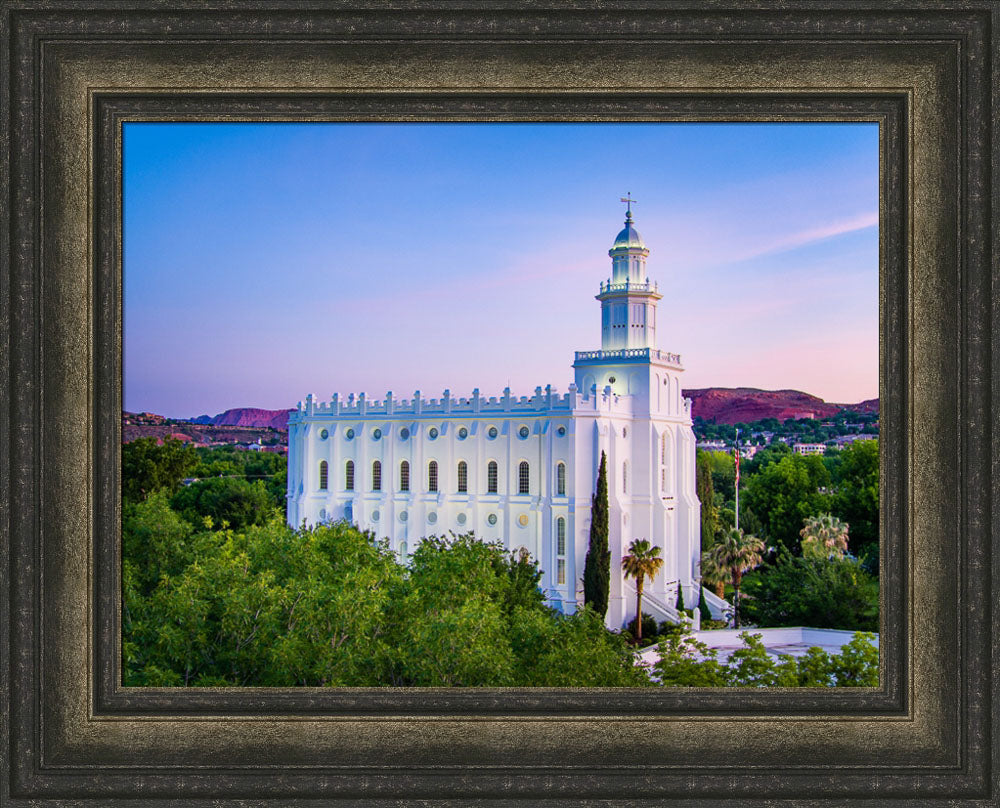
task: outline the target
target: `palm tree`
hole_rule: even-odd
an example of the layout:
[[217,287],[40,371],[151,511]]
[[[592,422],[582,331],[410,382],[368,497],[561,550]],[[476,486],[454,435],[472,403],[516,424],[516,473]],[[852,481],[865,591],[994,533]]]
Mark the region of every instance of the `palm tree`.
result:
[[842,559],[847,551],[849,526],[838,518],[827,513],[806,518],[804,527],[800,532],[803,557],[824,559],[831,558]]
[[711,549],[712,558],[717,567],[727,571],[734,588],[734,627],[740,627],[739,610],[740,584],[743,573],[761,564],[764,547],[763,542],[755,536],[745,535],[742,529],[732,528]]
[[724,590],[725,584],[729,579],[729,575],[728,570],[721,568],[717,565],[711,548],[702,553],[701,560],[701,571],[703,583],[711,585],[714,589],[716,594],[720,599],[724,597]]
[[660,548],[651,546],[646,539],[636,539],[630,544],[629,554],[622,558],[622,567],[626,578],[633,576],[636,580],[637,603],[636,622],[636,639],[641,641],[642,621],[641,602],[645,577],[653,578],[662,567],[664,562],[660,556]]

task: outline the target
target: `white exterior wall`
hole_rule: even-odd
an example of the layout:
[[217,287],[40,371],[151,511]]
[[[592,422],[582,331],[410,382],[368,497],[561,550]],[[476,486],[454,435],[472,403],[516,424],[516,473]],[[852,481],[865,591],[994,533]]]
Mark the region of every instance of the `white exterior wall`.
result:
[[[674,605],[674,581],[684,582],[686,603],[694,603],[700,545],[698,507],[694,492],[694,442],[688,408],[681,402],[649,417],[649,397],[618,396],[608,391],[587,398],[573,387],[562,396],[538,389],[535,396],[455,399],[365,401],[363,397],[345,404],[336,399],[320,406],[310,395],[289,420],[288,520],[293,526],[346,519],[388,541],[395,552],[407,555],[424,536],[473,531],[482,540],[500,540],[508,550],[526,549],[544,572],[540,584],[551,605],[571,613],[582,600],[583,567],[589,542],[590,510],[601,450],[607,452],[610,518],[612,585],[607,624],[615,629],[634,616],[634,588],[620,579],[621,560],[633,538],[645,538],[662,549],[664,572],[646,584],[647,610],[654,611],[653,599]],[[566,519],[565,583],[557,583],[556,519]],[[661,491],[661,437],[668,434],[667,490]],[[498,493],[487,493],[488,462],[498,463]],[[520,462],[529,463],[529,494],[518,493]],[[468,492],[457,492],[459,460],[468,464]],[[410,491],[399,491],[401,461],[410,463]],[[428,463],[438,462],[438,492],[428,491]],[[372,465],[377,459],[382,465],[381,491],[372,491]],[[557,464],[566,465],[566,494],[557,494]],[[345,490],[346,461],[355,462],[354,491]],[[328,488],[320,490],[320,461],[328,462]],[[628,491],[623,491],[622,464],[628,464]],[[528,438],[520,438],[521,427],[528,427]]]

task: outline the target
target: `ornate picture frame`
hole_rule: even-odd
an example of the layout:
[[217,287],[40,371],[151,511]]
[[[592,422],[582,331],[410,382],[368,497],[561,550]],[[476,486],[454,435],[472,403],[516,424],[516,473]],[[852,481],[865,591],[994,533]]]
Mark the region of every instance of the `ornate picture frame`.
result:
[[[4,242],[2,284],[4,448],[0,461],[5,539],[0,574],[3,658],[0,805],[386,805],[418,800],[499,804],[764,804],[995,805],[995,684],[992,440],[992,271],[996,263],[993,178],[998,7],[990,2],[876,4],[833,2],[526,4],[416,0],[403,6],[306,2],[229,4],[51,3],[2,1]],[[121,122],[161,120],[876,120],[881,128],[881,260],[882,577],[881,686],[872,690],[352,689],[149,689],[120,687]]]

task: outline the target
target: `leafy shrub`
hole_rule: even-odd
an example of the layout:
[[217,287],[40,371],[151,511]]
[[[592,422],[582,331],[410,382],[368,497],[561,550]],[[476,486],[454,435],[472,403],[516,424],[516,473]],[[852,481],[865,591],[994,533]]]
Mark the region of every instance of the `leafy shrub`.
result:
[[809,648],[803,656],[778,655],[776,660],[768,654],[758,633],[744,632],[740,635],[745,645],[732,653],[726,663],[718,662],[716,650],[690,636],[674,634],[663,638],[659,645],[659,660],[654,664],[653,673],[663,686],[702,687],[803,687],[858,686],[873,687],[878,685],[878,650],[872,645],[873,633],[860,632],[834,656],[817,647]]
[[744,577],[744,592],[747,596],[741,604],[741,610],[749,621],[761,627],[800,626],[868,631],[877,631],[879,618],[878,583],[857,560],[813,559],[792,556],[781,547],[775,564],[763,566]]
[[220,526],[224,523],[234,530],[241,530],[247,526],[264,524],[272,514],[274,507],[272,498],[261,481],[249,482],[244,479],[222,477],[201,480],[179,490],[171,499],[171,507],[193,524],[198,525],[203,523],[205,517],[210,518],[213,525]]

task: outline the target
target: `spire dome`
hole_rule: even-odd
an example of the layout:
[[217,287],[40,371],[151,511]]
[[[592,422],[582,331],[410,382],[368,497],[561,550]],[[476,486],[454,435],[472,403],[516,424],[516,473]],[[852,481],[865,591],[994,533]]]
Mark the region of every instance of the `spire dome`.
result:
[[626,202],[628,205],[623,229],[618,234],[612,247],[612,251],[620,249],[641,249],[645,250],[646,246],[640,234],[634,227],[634,222],[631,210],[631,203],[634,201],[629,193],[626,197],[621,199],[622,202]]

